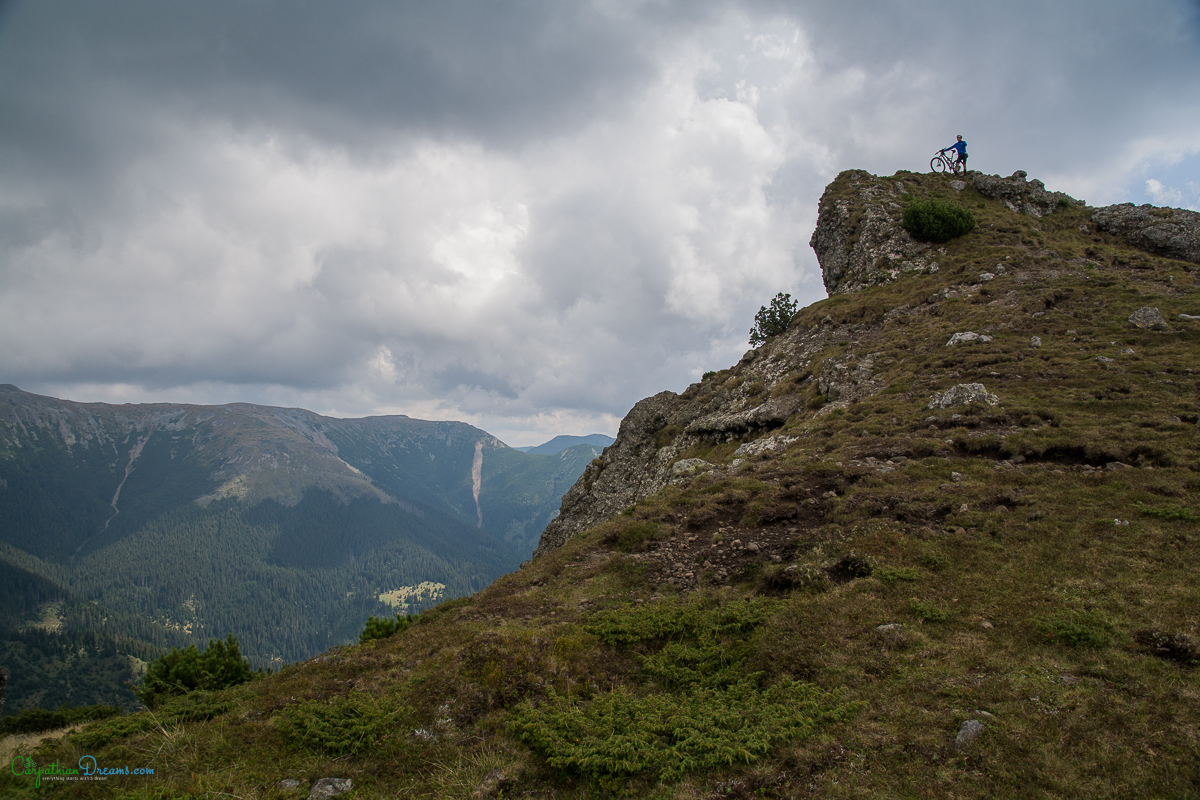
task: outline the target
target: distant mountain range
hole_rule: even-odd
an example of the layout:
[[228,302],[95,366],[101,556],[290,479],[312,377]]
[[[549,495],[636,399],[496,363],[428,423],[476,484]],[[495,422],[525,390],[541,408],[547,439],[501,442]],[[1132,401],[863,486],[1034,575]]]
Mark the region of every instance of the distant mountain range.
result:
[[612,437],[599,433],[582,436],[560,435],[541,445],[513,448],[529,454],[555,454],[571,447],[583,444],[596,446],[602,449],[610,445],[616,440]]
[[[130,701],[132,696],[118,688],[137,665],[128,658],[151,659],[163,648],[235,633],[252,662],[267,665],[295,661],[356,637],[368,616],[418,610],[449,598],[478,591],[528,557],[547,523],[557,514],[562,495],[603,448],[586,442],[542,454],[524,454],[466,423],[421,421],[403,416],[333,419],[307,411],[237,403],[224,406],[81,403],[34,395],[6,384],[0,387],[0,662],[11,669],[8,712],[21,706]],[[66,672],[59,651],[89,654]]]

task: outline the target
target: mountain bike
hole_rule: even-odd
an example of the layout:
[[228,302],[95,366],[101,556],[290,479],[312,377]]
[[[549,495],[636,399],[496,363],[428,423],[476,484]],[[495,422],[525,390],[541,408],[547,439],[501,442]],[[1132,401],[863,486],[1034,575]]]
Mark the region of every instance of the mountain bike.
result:
[[956,174],[964,169],[964,164],[957,159],[956,155],[953,151],[949,153],[938,151],[930,163],[931,171],[941,173],[950,172]]

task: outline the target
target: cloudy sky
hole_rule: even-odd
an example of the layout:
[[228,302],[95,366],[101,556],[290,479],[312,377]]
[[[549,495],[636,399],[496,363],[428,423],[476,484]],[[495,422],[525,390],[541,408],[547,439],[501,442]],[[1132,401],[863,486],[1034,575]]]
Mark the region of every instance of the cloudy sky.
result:
[[1020,0],[954,3],[820,0],[513,0],[370,2],[0,0],[0,382],[70,399],[116,402],[253,402],[303,407],[338,417],[390,413],[472,422],[514,445],[536,444],[558,434],[613,433],[636,400],[732,364],[745,350],[754,312],[781,290],[809,304],[826,296],[809,240],[822,187],[844,168],[926,170],[931,152],[965,135],[973,168],[1005,175],[1019,168],[1095,205],[1128,201],[1200,208],[1200,4],[1195,0]]

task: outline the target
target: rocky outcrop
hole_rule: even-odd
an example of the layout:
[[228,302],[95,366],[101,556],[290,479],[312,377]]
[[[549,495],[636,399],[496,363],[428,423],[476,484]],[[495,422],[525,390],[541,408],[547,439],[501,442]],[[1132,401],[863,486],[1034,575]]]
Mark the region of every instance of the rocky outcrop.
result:
[[830,294],[853,292],[869,286],[890,283],[906,272],[936,272],[937,265],[932,256],[931,246],[914,240],[899,224],[908,190],[903,181],[880,178],[860,170],[843,172],[827,187],[819,202],[818,221],[810,242],[822,269],[824,285]]
[[[802,411],[804,398],[820,394],[824,405],[820,413],[827,413],[885,388],[873,379],[877,359],[868,348],[878,334],[878,326],[834,324],[829,320],[808,328],[794,327],[757,350],[749,351],[734,368],[710,376],[679,394],[664,392],[639,402],[623,420],[615,442],[587,467],[580,479],[563,498],[560,513],[545,529],[533,557],[544,554],[665,487],[686,483],[704,476],[718,478],[741,469],[747,459],[786,449],[803,441],[801,435],[773,433]],[[690,455],[697,446],[743,440],[731,464],[713,464]],[[848,351],[818,364],[813,359],[836,342],[855,342]]]
[[[916,192],[917,176],[907,181],[903,171],[884,179],[859,170],[842,172],[826,189],[820,200],[817,225],[810,241],[821,267],[825,287],[830,294],[842,294],[893,282],[905,274],[938,272],[937,259],[944,251],[915,240],[900,224],[904,207],[918,197]],[[1059,209],[1085,204],[1064,193],[1047,191],[1041,180],[1028,180],[1026,172],[1018,170],[1008,177],[974,173],[970,184],[983,196],[1003,203],[1014,212],[1041,218]],[[966,181],[952,180],[942,185],[959,194],[969,189]]]
[[1054,212],[1058,207],[1069,207],[1073,205],[1084,205],[1083,201],[1077,200],[1061,192],[1048,192],[1040,180],[1027,180],[1027,173],[1019,169],[1007,178],[996,175],[975,174],[972,179],[973,186],[984,196],[1004,203],[1010,210],[1035,217],[1041,217]]
[[1200,264],[1200,213],[1181,209],[1156,207],[1149,205],[1135,206],[1131,202],[1097,209],[1092,216],[1092,220],[1101,230],[1121,236],[1134,247],[1158,255]]
[[[806,447],[804,418],[814,419],[893,388],[885,380],[892,358],[881,345],[888,323],[903,324],[906,316],[929,313],[940,315],[942,303],[972,299],[971,304],[1015,308],[1019,290],[991,300],[983,285],[1023,264],[1039,263],[1058,269],[1068,267],[1051,249],[1030,254],[1023,247],[1013,250],[1022,260],[995,264],[993,271],[977,272],[978,266],[923,298],[885,311],[847,298],[841,323],[826,315],[818,324],[793,322],[791,328],[746,354],[734,368],[711,375],[678,395],[667,391],[638,403],[622,423],[617,440],[596,459],[564,497],[559,516],[546,527],[534,556],[546,553],[663,488],[703,480],[718,480],[754,466],[749,462]],[[821,267],[825,287],[831,295],[844,295],[892,283],[907,275],[940,273],[938,258],[964,274],[963,264],[951,264],[953,250],[915,241],[901,225],[905,205],[929,197],[957,198],[969,209],[989,201],[1002,204],[1010,212],[1039,218],[1084,204],[1063,193],[1047,191],[1041,181],[1029,180],[1022,170],[1008,177],[975,174],[962,180],[903,172],[887,178],[855,170],[840,173],[821,196],[816,228],[810,241]],[[979,383],[958,383],[960,373],[954,368],[946,373],[948,389],[920,399],[931,409],[998,406],[1000,398]],[[951,329],[946,346],[984,348],[997,338],[987,333]],[[709,458],[715,444],[741,442],[731,459]],[[1029,338],[1029,347],[1040,347],[1040,337]],[[981,227],[977,235],[996,235]]]
[[666,475],[657,456],[656,434],[666,428],[679,399],[674,392],[665,391],[639,402],[623,419],[615,442],[587,467],[581,477],[563,497],[559,516],[552,520],[543,532],[533,557],[560,546],[573,536],[618,513],[625,508],[666,485],[673,462],[666,464]]

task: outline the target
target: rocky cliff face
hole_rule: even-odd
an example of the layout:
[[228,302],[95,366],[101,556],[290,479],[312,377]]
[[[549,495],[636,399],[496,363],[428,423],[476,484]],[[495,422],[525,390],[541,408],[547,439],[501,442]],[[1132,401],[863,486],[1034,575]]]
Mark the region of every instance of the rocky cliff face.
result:
[[[852,169],[839,175],[821,197],[817,226],[811,238],[831,300],[824,310],[812,307],[799,313],[787,332],[750,351],[734,367],[710,375],[681,393],[663,392],[638,403],[623,421],[616,441],[588,467],[563,500],[561,513],[544,531],[535,557],[667,486],[688,484],[703,475],[715,480],[744,470],[752,459],[802,443],[811,423],[872,395],[898,388],[894,330],[913,318],[944,317],[960,328],[946,332],[946,346],[969,347],[992,342],[993,335],[1014,327],[1013,314],[1032,322],[1055,313],[1056,297],[1070,296],[1074,289],[1060,287],[1041,295],[1052,281],[1089,280],[1088,272],[1105,260],[1118,266],[1141,258],[1122,254],[1130,248],[1200,264],[1199,213],[1118,205],[1090,211],[1084,203],[1017,172],[1008,177],[973,174],[962,180],[903,172],[887,178]],[[979,217],[978,231],[941,247],[915,241],[900,225],[905,204],[924,197],[939,197],[963,204]],[[931,376],[930,408],[952,407],[979,397],[996,404],[996,396],[957,369]],[[1042,228],[1065,228],[1059,253]],[[1001,276],[1012,287],[998,297],[988,284]],[[1041,340],[1033,336],[1021,346],[1035,349]],[[963,314],[965,309],[979,307],[990,313]]]

